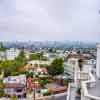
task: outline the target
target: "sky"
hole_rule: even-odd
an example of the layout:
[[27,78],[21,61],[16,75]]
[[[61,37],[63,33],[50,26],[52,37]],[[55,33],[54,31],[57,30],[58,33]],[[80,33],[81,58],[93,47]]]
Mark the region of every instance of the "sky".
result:
[[73,41],[77,40],[82,41],[87,41],[100,42],[100,16],[99,12],[100,8],[100,0],[0,0],[0,40],[3,41],[17,41],[15,40],[24,41],[30,40],[34,41],[38,40],[40,41],[49,40],[53,41],[58,40],[56,41],[65,40],[69,40]]

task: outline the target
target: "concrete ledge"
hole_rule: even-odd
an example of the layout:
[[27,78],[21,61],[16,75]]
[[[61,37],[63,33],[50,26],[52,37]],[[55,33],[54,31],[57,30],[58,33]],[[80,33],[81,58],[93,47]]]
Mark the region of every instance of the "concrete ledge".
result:
[[60,93],[55,95],[47,96],[36,98],[36,100],[40,100],[47,99],[56,98],[61,97],[66,95],[66,99],[67,97],[67,92],[63,92],[65,93]]
[[[56,95],[47,96],[36,98],[34,99],[37,100],[46,100],[54,98],[63,97],[61,96],[66,96],[66,100],[67,98],[67,92],[63,92],[65,93],[56,94]],[[10,100],[10,98],[0,98],[0,100]],[[20,100],[29,100],[31,99],[25,98],[27,99],[17,99]],[[35,100],[33,99],[35,98],[32,99],[30,100]]]
[[[86,97],[91,99],[100,100],[100,97],[93,96],[93,95],[88,93],[87,84],[92,84],[91,86],[91,88],[95,86],[96,83],[96,80],[95,79],[91,72],[89,73],[89,76],[90,76],[90,80],[82,82],[82,89],[83,89],[84,95]],[[93,84],[92,83],[93,83]]]

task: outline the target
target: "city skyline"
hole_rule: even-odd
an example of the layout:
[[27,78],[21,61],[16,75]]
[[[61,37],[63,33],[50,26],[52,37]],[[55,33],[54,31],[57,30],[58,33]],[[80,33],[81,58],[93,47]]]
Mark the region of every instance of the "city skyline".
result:
[[75,0],[77,1],[69,0],[27,0],[8,0],[10,1],[5,0],[1,0],[0,3],[0,40],[7,41],[17,41],[15,40],[22,41],[26,41],[30,40],[35,41],[37,40],[42,41],[46,40],[55,41],[66,40],[75,41],[79,40],[80,41],[85,41],[100,42],[100,20],[99,9],[100,1],[98,0],[83,0]]

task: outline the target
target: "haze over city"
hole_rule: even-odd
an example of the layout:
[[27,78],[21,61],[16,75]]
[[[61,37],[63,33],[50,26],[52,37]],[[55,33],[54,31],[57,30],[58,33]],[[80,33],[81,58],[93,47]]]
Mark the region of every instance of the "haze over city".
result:
[[0,0],[0,100],[100,100],[100,0]]
[[99,13],[100,1],[98,0],[0,0],[0,40],[7,41],[11,41],[18,40],[22,41],[33,40],[31,41],[37,40],[41,41],[46,40],[58,40],[56,41],[63,40],[71,40],[71,41],[75,40],[99,42],[100,40],[100,17]]

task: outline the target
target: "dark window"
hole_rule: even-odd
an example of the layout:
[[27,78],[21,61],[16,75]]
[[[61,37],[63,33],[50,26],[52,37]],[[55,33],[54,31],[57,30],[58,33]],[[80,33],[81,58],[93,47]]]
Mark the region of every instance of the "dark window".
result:
[[22,89],[18,89],[15,91],[19,92],[22,92]]

